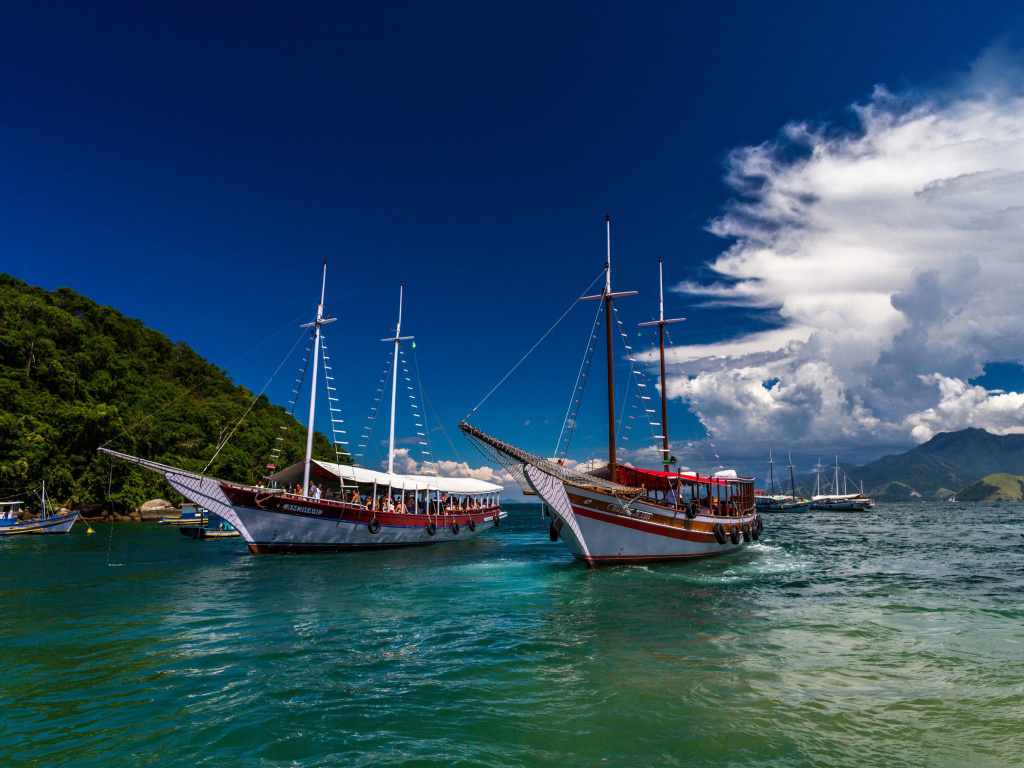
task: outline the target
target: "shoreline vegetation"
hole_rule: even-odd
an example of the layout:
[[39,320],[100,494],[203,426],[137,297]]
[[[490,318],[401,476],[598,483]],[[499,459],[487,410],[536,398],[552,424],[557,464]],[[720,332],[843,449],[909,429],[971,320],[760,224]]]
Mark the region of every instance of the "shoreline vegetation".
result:
[[[32,490],[44,481],[55,506],[92,511],[97,502],[105,512],[128,517],[149,499],[183,500],[160,476],[138,467],[115,462],[96,453],[96,448],[109,442],[112,448],[199,472],[246,412],[251,409],[207,472],[239,482],[257,482],[263,475],[275,442],[281,446],[278,463],[285,466],[301,459],[305,449],[305,428],[285,409],[233,382],[228,373],[207,361],[188,346],[65,287],[50,292],[0,272],[0,495],[32,501]],[[336,460],[329,439],[318,431],[314,437],[314,458]]]

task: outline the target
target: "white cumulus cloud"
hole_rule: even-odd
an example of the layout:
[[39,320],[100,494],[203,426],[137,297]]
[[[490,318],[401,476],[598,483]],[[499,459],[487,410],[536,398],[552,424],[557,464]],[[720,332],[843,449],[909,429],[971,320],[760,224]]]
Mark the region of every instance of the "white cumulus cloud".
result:
[[675,348],[690,377],[670,381],[670,395],[694,399],[712,433],[736,452],[764,452],[772,444],[800,442],[804,448],[860,451],[924,441],[937,432],[976,426],[1003,433],[1024,430],[1023,396],[968,385],[991,362],[1024,360],[1021,288],[1024,276],[1024,73],[1016,58],[998,45],[981,56],[969,73],[940,94],[895,93],[878,86],[866,103],[853,106],[856,125],[849,129],[802,123],[789,125],[772,141],[732,152],[726,178],[739,196],[708,229],[735,242],[709,266],[719,276],[707,284],[683,283],[677,290],[692,297],[692,307],[734,305],[770,311],[782,320],[780,328],[715,344]]

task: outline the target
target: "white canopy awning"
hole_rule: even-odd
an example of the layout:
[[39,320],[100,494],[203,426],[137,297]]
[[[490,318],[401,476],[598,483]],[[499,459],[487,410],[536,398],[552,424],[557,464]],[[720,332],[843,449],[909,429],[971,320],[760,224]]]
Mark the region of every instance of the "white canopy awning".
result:
[[[324,473],[334,477],[344,479],[349,486],[354,484],[365,485],[377,484],[378,488],[390,486],[396,491],[404,490],[409,492],[426,490],[452,494],[483,494],[503,491],[503,486],[472,478],[446,477],[392,474],[353,466],[313,460],[313,464],[320,470],[314,475],[322,477]],[[303,476],[304,463],[300,462],[269,476],[269,480],[286,485],[301,484]]]

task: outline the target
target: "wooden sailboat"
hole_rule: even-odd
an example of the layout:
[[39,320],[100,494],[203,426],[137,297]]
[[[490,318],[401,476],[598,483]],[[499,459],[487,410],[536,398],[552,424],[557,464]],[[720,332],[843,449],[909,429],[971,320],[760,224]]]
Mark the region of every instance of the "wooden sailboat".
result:
[[738,477],[734,471],[722,471],[706,476],[683,470],[669,471],[672,462],[669,450],[664,362],[664,325],[677,321],[664,319],[663,296],[659,299],[659,320],[650,322],[659,326],[662,386],[662,435],[663,466],[656,471],[618,465],[616,455],[613,362],[611,319],[613,299],[636,292],[614,293],[611,287],[610,216],[606,221],[608,244],[604,289],[599,296],[587,297],[605,302],[609,430],[609,461],[606,469],[596,473],[584,473],[536,456],[491,436],[464,422],[459,427],[483,452],[510,470],[527,492],[539,495],[552,519],[550,534],[553,541],[560,537],[575,557],[591,567],[615,564],[670,562],[732,551],[759,537],[762,523],[755,509],[753,479]]
[[[302,478],[299,492],[233,483],[100,448],[102,452],[161,473],[182,495],[224,519],[240,533],[252,553],[343,551],[385,548],[464,540],[498,525],[505,514],[498,503],[501,486],[471,478],[395,474],[394,469],[394,427],[398,364],[394,366],[388,472],[382,472],[312,459],[317,373],[322,326],[334,320],[323,316],[326,264],[316,319],[302,327],[310,327],[313,347],[311,389],[305,460],[270,477],[270,481],[292,484]],[[323,498],[311,492],[311,477],[341,481],[342,498]],[[401,342],[411,338],[401,336],[401,288],[396,335],[383,340],[394,344],[396,356]]]

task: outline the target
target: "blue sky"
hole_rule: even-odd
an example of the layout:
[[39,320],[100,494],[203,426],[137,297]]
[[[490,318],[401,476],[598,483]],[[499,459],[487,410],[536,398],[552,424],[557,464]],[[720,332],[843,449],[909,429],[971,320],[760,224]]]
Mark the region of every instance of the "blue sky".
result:
[[[600,273],[605,257],[604,215],[611,214],[614,287],[643,289],[618,305],[630,332],[656,312],[657,258],[664,258],[668,315],[688,318],[670,329],[677,350],[670,418],[680,457],[701,470],[718,462],[760,475],[768,448],[792,453],[802,470],[835,451],[854,462],[909,448],[937,431],[975,425],[1006,432],[1024,429],[1018,361],[1024,357],[1012,296],[1019,158],[1020,34],[1024,15],[1018,3],[646,3],[217,3],[17,3],[5,5],[0,45],[0,269],[46,289],[66,285],[190,345],[246,386],[259,391],[299,334],[296,326],[270,337],[316,304],[322,260],[327,259],[331,350],[353,386],[345,416],[357,428],[372,403],[396,315],[399,280],[406,285],[403,332],[417,337],[416,357],[428,397],[456,446],[432,434],[439,459],[482,463],[455,427]],[[474,415],[477,426],[538,453],[553,453],[595,306],[582,303]],[[573,444],[579,460],[604,452],[602,385],[588,390]],[[954,189],[953,179],[997,179],[948,202],[954,212],[982,206],[954,227],[931,202]],[[701,411],[716,447],[685,442],[697,432],[691,410]],[[267,391],[285,405],[296,359]],[[970,150],[980,141],[998,145],[987,153]]]

